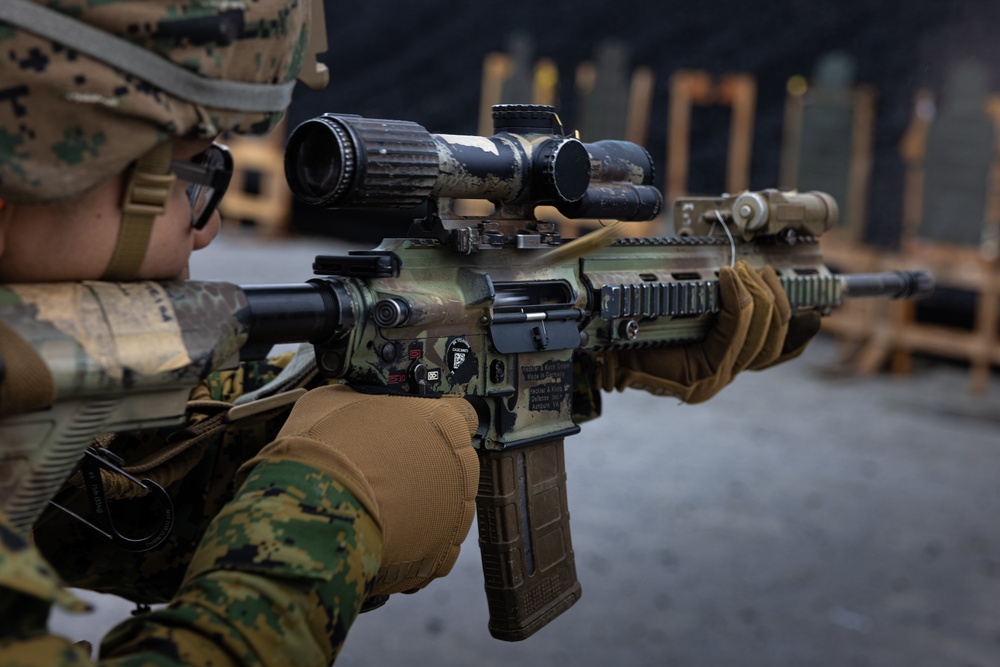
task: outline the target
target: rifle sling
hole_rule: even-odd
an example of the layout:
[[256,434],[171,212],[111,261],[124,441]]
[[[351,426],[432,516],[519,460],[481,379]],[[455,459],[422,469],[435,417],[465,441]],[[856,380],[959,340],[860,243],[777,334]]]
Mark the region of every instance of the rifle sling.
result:
[[[215,413],[183,429],[184,436],[132,465],[121,465],[121,469],[131,475],[152,481],[165,489],[188,474],[201,459],[210,443],[228,428],[246,428],[274,417],[283,410],[291,409],[291,403],[280,403],[268,409],[250,414],[242,419],[234,420],[230,417],[231,404],[223,401],[199,400],[188,402],[188,410],[205,413]],[[148,490],[131,482],[126,478],[107,470],[101,470],[101,476],[106,496],[110,500],[132,499],[147,496]],[[83,476],[77,471],[68,482],[79,488],[83,488]],[[99,439],[98,444],[107,447],[113,440],[113,433]]]

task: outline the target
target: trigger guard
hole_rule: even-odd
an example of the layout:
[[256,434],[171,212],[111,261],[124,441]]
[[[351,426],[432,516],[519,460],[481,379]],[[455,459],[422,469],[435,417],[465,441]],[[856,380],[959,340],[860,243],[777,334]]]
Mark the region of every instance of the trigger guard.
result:
[[473,446],[478,449],[482,449],[485,442],[485,439],[490,427],[490,423],[492,414],[484,397],[480,396],[465,396],[464,399],[472,405],[477,415],[479,422],[476,432],[473,437]]

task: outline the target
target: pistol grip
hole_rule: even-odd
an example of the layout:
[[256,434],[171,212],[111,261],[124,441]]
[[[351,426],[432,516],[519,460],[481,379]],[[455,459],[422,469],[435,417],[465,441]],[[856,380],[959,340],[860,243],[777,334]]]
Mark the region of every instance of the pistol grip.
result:
[[563,441],[559,438],[532,445],[497,451],[479,450],[481,469],[477,506],[480,545],[490,617],[489,630],[494,638],[509,641],[519,641],[529,637],[575,603],[581,595],[581,587],[577,579],[569,526]]

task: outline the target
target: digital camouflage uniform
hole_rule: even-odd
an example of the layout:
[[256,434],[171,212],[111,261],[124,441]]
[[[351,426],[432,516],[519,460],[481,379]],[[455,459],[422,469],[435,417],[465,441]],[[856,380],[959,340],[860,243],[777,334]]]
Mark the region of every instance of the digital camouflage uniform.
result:
[[[240,395],[257,389],[271,379],[288,362],[288,354],[268,362],[242,363],[238,371],[216,372],[191,394],[185,427],[150,432],[117,434],[101,443],[123,459],[125,469],[135,475],[150,478],[164,486],[174,502],[174,522],[168,538],[154,549],[142,552],[125,551],[66,513],[50,507],[34,525],[34,537],[38,547],[69,585],[119,596],[143,604],[166,602],[176,593],[194,551],[209,522],[235,495],[237,470],[278,433],[288,408],[224,426],[218,421]],[[150,534],[153,507],[144,495],[112,501],[110,509],[116,527],[125,536]],[[88,512],[80,480],[71,478],[54,500],[86,516]],[[180,441],[192,444],[187,449],[151,470],[135,470],[130,464],[153,457]],[[198,438],[203,425],[215,423],[216,427]],[[143,492],[137,485],[124,485],[124,492]]]
[[[238,467],[274,434],[282,414],[277,413],[213,434],[177,457],[167,487],[178,511],[174,534],[152,553],[136,555],[114,549],[101,537],[50,511],[39,524],[38,541],[50,561],[0,515],[0,665],[89,664],[87,652],[45,630],[51,604],[78,611],[85,606],[67,592],[60,580],[149,602],[169,600],[168,608],[129,619],[109,634],[101,649],[102,664],[238,664],[322,665],[331,663],[374,578],[381,559],[382,533],[356,499],[331,477],[297,461],[266,461],[254,467],[238,490],[233,483]],[[213,137],[220,132],[264,133],[276,125],[287,102],[262,108],[200,102],[132,69],[129,60],[108,65],[101,41],[97,53],[61,43],[95,29],[152,53],[214,86],[221,80],[254,89],[279,88],[289,94],[308,42],[309,0],[32,0],[36,4],[79,22],[79,26],[45,37],[39,22],[18,26],[16,18],[0,19],[0,201],[35,204],[74,199],[123,172],[134,160],[168,138]],[[190,416],[191,426],[213,417],[212,401],[226,401],[270,376],[274,369],[245,366],[242,375],[217,375],[197,392]],[[132,463],[177,435],[162,431],[140,437],[126,435],[104,442]],[[143,525],[143,498],[112,502],[121,530]],[[59,497],[68,502],[75,491],[72,479]],[[14,11],[15,0],[2,0],[0,11]]]
[[[336,655],[375,578],[380,559],[381,534],[369,514],[336,481],[304,464],[290,461],[266,462],[255,467],[234,498],[233,480],[239,467],[277,432],[286,410],[263,419],[215,432],[185,476],[166,488],[174,501],[177,519],[169,540],[150,552],[134,553],[118,550],[108,540],[54,509],[40,519],[36,536],[40,549],[55,563],[63,580],[72,585],[121,595],[141,603],[171,602],[166,609],[129,619],[110,633],[101,646],[101,664],[328,664]],[[51,665],[90,663],[85,651],[44,631],[51,603],[79,612],[85,606],[68,594],[39,552],[5,523],[0,527],[0,664]],[[202,409],[211,400],[227,405],[242,391],[250,391],[270,379],[287,358],[272,364],[243,364],[238,372],[216,373],[192,394],[192,404]],[[163,445],[173,433],[186,434],[184,428],[116,437],[106,444],[129,461]],[[142,525],[143,503],[141,498],[112,502],[118,528]],[[208,418],[193,414],[189,426]],[[75,493],[70,483],[60,497]]]

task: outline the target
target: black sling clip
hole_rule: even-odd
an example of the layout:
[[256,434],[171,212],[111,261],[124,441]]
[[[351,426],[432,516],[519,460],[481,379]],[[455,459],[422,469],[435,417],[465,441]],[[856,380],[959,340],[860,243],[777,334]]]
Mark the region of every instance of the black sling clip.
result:
[[[150,550],[158,546],[168,537],[174,522],[174,512],[172,500],[162,486],[148,479],[140,480],[121,469],[122,460],[110,451],[103,448],[92,447],[87,449],[80,465],[85,490],[90,507],[91,521],[54,501],[49,503],[109,538],[117,547],[127,551],[138,552]],[[131,538],[123,535],[114,527],[101,475],[101,468],[122,476],[149,492],[150,497],[161,509],[163,518],[154,532],[145,537]]]

